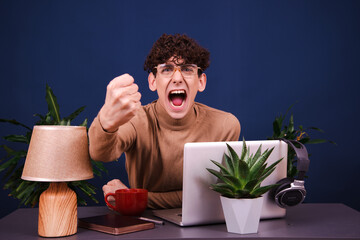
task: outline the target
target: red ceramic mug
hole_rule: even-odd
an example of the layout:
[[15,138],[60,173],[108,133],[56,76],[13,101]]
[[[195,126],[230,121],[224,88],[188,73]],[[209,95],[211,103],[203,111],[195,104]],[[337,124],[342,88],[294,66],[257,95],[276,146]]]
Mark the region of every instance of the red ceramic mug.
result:
[[[116,211],[122,214],[122,215],[133,216],[139,216],[144,212],[147,207],[148,199],[148,191],[145,189],[118,189],[114,193],[110,193],[106,194],[105,199],[106,204],[111,208]],[[115,206],[112,205],[108,200],[108,196],[113,196],[115,199]]]

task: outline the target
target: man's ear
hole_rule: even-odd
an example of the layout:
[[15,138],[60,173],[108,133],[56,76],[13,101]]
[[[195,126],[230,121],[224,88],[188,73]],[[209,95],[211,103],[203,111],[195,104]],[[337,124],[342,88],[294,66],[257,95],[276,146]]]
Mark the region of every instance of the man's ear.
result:
[[150,74],[149,72],[148,78],[149,88],[151,91],[155,91],[157,90],[156,83],[155,75],[151,72]]
[[203,92],[204,91],[206,87],[207,77],[205,73],[202,73],[200,77],[199,78],[199,87],[198,91],[201,92]]

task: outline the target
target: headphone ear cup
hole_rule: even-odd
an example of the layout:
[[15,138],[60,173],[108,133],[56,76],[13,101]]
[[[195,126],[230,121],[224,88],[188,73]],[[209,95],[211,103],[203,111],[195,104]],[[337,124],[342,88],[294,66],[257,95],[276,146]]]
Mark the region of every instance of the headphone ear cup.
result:
[[293,181],[293,179],[291,178],[285,178],[280,180],[276,183],[278,186],[272,189],[271,194],[271,196],[274,200],[276,196],[280,191],[281,191],[287,188],[290,188],[290,186]]
[[280,180],[275,184],[279,185],[273,189],[271,193],[271,196],[275,201],[278,206],[282,208],[285,208],[286,206],[282,201],[282,199],[283,193],[279,193],[282,191],[288,189],[290,189],[291,185],[291,183],[295,180],[292,178],[285,178]]
[[306,191],[303,184],[303,181],[297,181],[293,179],[289,178],[288,178],[280,180],[277,184],[279,184],[279,185],[276,189],[274,197],[275,201],[277,205],[283,208],[295,206],[303,202],[304,199],[306,195]]

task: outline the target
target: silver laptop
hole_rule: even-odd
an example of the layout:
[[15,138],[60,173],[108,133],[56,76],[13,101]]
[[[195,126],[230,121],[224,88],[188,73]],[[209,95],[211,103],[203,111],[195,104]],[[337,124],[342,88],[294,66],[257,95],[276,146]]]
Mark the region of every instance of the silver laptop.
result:
[[[210,168],[219,170],[209,159],[222,162],[224,152],[228,153],[227,147],[225,142],[199,142],[197,143],[186,143],[184,147],[183,176],[183,197],[182,208],[173,209],[157,210],[153,211],[154,215],[181,226],[187,226],[220,223],[224,223],[224,217],[219,194],[209,188],[210,184],[218,182],[216,178],[205,169]],[[250,153],[255,153],[259,146],[262,145],[262,151],[274,147],[274,150],[267,160],[268,166],[281,158],[284,158],[277,166],[274,172],[268,178],[263,181],[262,185],[273,184],[286,177],[287,169],[287,143],[276,140],[265,140],[263,141],[246,141],[246,145],[250,148]],[[261,219],[280,218],[285,216],[286,210],[277,206],[273,199],[269,198],[269,193],[264,194],[264,201],[261,215]],[[227,142],[240,156],[243,144],[241,140],[234,142]]]

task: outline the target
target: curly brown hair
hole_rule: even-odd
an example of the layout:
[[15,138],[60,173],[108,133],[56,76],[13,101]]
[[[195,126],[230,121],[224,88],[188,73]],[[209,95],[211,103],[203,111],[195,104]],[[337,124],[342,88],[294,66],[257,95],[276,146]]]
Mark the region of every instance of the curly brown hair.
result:
[[147,57],[144,64],[144,70],[148,72],[152,72],[156,75],[156,69],[154,69],[157,65],[165,63],[172,57],[174,57],[173,62],[175,62],[179,59],[184,60],[184,63],[191,64],[196,64],[203,72],[209,66],[210,62],[210,54],[208,50],[200,46],[195,40],[190,38],[185,34],[182,35],[178,34],[173,35],[169,34],[163,34],[154,44]]

